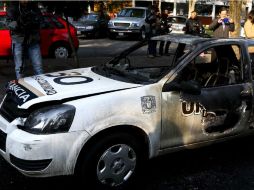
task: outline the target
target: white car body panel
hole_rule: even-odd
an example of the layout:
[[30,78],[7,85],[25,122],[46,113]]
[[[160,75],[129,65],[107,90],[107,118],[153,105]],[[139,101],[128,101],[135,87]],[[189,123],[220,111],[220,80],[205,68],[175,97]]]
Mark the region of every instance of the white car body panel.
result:
[[8,136],[6,143],[6,152],[0,150],[0,154],[10,163],[10,154],[18,158],[21,158],[25,160],[37,160],[52,159],[52,161],[47,168],[41,171],[24,171],[12,164],[16,168],[25,175],[30,176],[35,176],[46,177],[54,175],[68,175],[73,174],[77,157],[83,145],[89,138],[89,134],[85,131],[73,132],[48,135],[35,135],[24,131],[19,129],[14,125],[8,124],[4,118],[0,116],[0,124],[1,122],[0,130],[4,131]]
[[[24,103],[19,107],[25,109],[36,103],[54,100],[60,100],[72,97],[76,97],[84,95],[89,95],[102,92],[109,91],[119,90],[127,88],[132,88],[140,86],[140,85],[122,82],[114,80],[98,75],[91,71],[91,68],[87,68],[83,69],[77,69],[65,71],[58,73],[51,73],[50,75],[56,77],[49,77],[45,75],[41,75],[22,79],[22,82],[20,81],[21,84],[25,86],[30,90],[33,91],[36,89],[39,98],[33,99]],[[63,74],[65,75],[65,79],[60,80],[67,83],[70,82],[79,82],[86,81],[86,78],[81,78],[89,76],[89,78],[93,81],[82,83],[83,84],[67,85],[58,84],[53,80]],[[72,77],[78,77],[76,78],[70,78]]]
[[[161,114],[161,84],[144,85],[121,82],[98,75],[91,71],[91,67],[86,69],[76,69],[48,75],[42,75],[24,78],[18,82],[39,96],[22,104],[20,108],[25,109],[35,104],[71,98],[71,100],[65,103],[75,106],[77,115],[74,119],[68,133],[64,133],[48,135],[34,135],[21,130],[16,127],[20,124],[20,118],[16,119],[10,124],[0,115],[0,123],[4,123],[0,128],[3,132],[7,133],[6,153],[0,151],[4,158],[10,162],[10,154],[25,160],[37,160],[54,159],[44,171],[37,172],[21,170],[14,166],[27,176],[39,176],[43,177],[47,176],[64,175],[73,174],[77,157],[86,141],[92,136],[103,130],[113,126],[130,125],[140,128],[148,135],[150,149],[149,157],[153,157],[159,153],[160,144]],[[67,78],[62,80],[62,82],[76,82],[82,80],[82,76],[92,78],[91,82],[73,85],[66,85],[58,84],[53,80],[64,74]],[[144,107],[143,104],[150,104],[141,99],[147,97],[153,99],[152,108],[148,105]],[[13,90],[19,94],[22,90]],[[76,78],[72,78],[69,76],[80,76]],[[51,91],[46,91],[51,85]],[[42,85],[47,83],[47,87]],[[128,97],[128,102],[124,100]],[[60,152],[55,150],[63,150]],[[46,93],[53,93],[51,95]]]

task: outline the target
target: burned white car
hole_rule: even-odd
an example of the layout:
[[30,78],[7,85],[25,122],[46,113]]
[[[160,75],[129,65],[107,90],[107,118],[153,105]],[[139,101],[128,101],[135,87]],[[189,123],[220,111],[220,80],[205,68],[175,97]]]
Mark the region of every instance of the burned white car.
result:
[[27,176],[46,177],[60,175],[68,175],[77,174],[82,177],[82,182],[96,186],[100,189],[104,187],[122,188],[132,180],[143,161],[163,154],[185,149],[203,146],[253,132],[253,89],[251,61],[247,46],[253,46],[254,42],[243,39],[208,39],[184,35],[168,35],[153,38],[157,51],[163,54],[153,58],[147,57],[147,43],[143,41],[136,44],[123,52],[107,63],[100,66],[70,70],[34,76],[10,82],[7,87],[5,96],[2,101],[0,111],[0,154],[14,167]]

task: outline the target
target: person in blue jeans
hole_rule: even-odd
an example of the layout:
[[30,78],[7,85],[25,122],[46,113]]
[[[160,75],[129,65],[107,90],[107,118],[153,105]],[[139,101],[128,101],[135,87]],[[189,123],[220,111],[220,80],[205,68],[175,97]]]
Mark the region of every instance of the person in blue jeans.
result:
[[26,48],[24,44],[23,46],[23,41],[22,43],[18,41],[13,38],[12,41],[12,50],[15,64],[15,68],[16,78],[18,79],[23,78],[24,62],[25,56],[27,55],[31,61],[34,71],[35,75],[38,75],[43,73],[42,65],[42,61],[40,49],[40,45],[38,43],[26,45],[28,46]]
[[24,62],[27,57],[30,59],[33,66],[34,72],[37,75],[43,73],[41,53],[40,50],[40,23],[42,16],[40,11],[36,2],[28,1],[12,1],[7,8],[7,24],[11,32],[12,42],[12,50],[14,59],[15,67],[16,78],[18,79],[23,78]]

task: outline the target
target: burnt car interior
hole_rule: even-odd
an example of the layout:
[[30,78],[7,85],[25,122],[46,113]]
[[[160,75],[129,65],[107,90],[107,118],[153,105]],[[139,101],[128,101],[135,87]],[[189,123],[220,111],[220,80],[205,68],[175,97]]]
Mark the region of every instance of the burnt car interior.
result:
[[220,86],[240,83],[242,80],[242,74],[240,61],[239,48],[238,46],[226,45],[221,46],[216,46],[208,49],[202,52],[183,69],[181,73],[182,80],[186,81],[191,80],[197,81],[202,87]]
[[[187,83],[191,84],[187,88],[180,85],[175,88],[170,88],[174,91],[180,91],[181,100],[189,102],[198,102],[203,106],[205,111],[202,116],[202,124],[205,132],[209,134],[214,133],[222,133],[235,127],[240,120],[242,111],[240,110],[245,106],[242,106],[243,100],[240,95],[243,90],[243,81],[240,46],[229,44],[231,45],[222,45],[209,48],[201,52],[183,68],[173,82],[179,84]],[[246,100],[246,104],[249,104]]]

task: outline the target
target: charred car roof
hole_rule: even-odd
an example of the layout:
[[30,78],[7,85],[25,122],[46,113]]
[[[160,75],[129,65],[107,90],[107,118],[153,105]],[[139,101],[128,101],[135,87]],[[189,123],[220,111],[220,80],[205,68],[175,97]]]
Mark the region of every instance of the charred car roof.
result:
[[242,38],[218,38],[205,38],[197,36],[190,35],[184,34],[169,34],[171,35],[166,35],[156,36],[152,38],[152,40],[163,41],[170,41],[174,43],[181,43],[191,45],[195,45],[199,43],[206,42],[243,42],[247,43],[250,45],[254,45],[254,40]]

